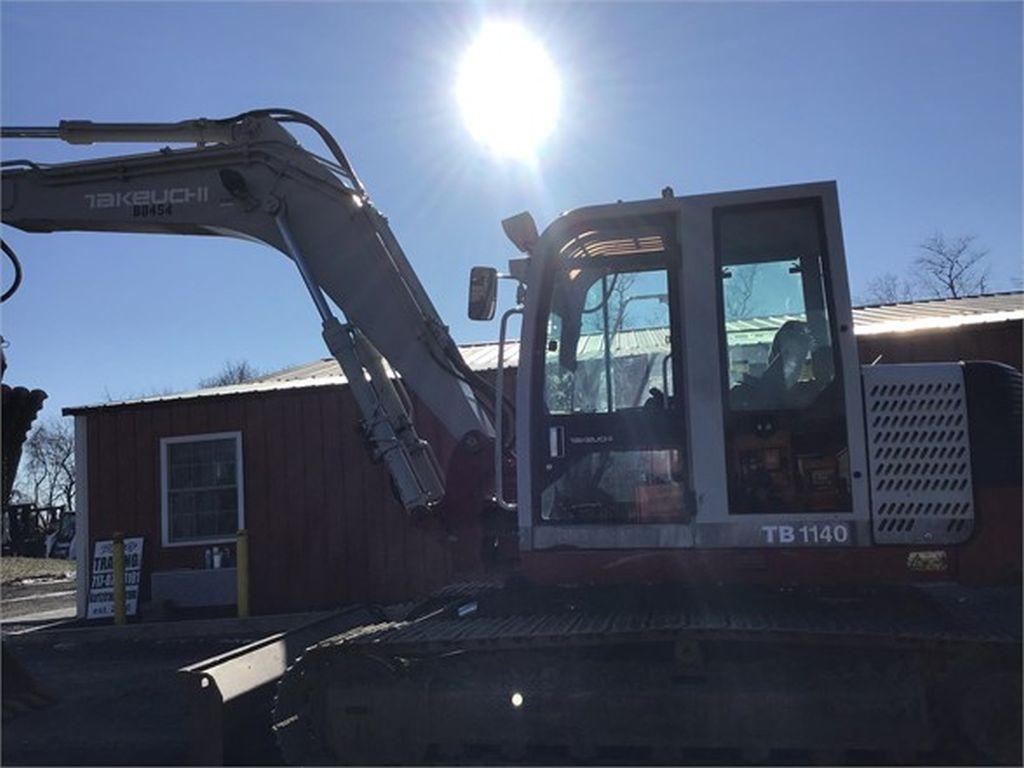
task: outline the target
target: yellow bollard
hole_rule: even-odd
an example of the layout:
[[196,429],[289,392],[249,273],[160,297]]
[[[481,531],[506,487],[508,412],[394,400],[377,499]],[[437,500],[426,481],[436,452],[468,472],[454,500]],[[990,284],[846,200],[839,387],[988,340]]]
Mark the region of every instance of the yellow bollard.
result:
[[249,616],[249,582],[248,577],[249,559],[248,536],[247,531],[243,529],[238,531],[236,549],[236,577],[237,599],[237,613],[239,618],[245,618]]
[[112,566],[113,588],[113,605],[114,621],[116,625],[124,625],[126,621],[125,588],[124,538],[122,533],[114,533],[113,538]]

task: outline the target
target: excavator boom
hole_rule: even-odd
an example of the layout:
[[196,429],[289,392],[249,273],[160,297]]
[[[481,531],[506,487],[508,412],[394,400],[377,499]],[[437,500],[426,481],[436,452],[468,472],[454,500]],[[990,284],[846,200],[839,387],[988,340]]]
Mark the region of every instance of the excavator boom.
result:
[[[374,206],[334,139],[313,119],[288,110],[261,110],[222,120],[201,120],[155,124],[105,124],[66,120],[56,128],[4,128],[3,138],[38,137],[60,138],[75,144],[102,142],[191,142],[196,146],[53,165],[15,160],[3,164],[3,223],[31,232],[100,231],[227,236],[263,242],[288,255],[296,264],[323,321],[324,339],[349,381],[374,451],[384,460],[395,482],[396,493],[407,509],[429,507],[443,498],[444,475],[429,445],[418,436],[412,422],[411,403],[401,388],[407,386],[457,440],[491,435],[486,389],[467,366],[384,218]],[[281,123],[305,123],[321,134],[336,160],[325,160],[302,148]],[[333,314],[325,296],[342,310],[348,323],[342,324]],[[387,372],[384,360],[401,376],[401,385]]]

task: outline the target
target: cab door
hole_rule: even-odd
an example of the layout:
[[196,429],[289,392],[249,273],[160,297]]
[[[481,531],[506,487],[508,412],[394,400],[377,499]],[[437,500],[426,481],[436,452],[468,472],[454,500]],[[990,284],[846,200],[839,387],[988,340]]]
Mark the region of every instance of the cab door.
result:
[[700,265],[684,285],[687,331],[700,330],[718,349],[697,342],[689,331],[687,352],[710,364],[688,366],[692,439],[701,434],[706,450],[694,454],[694,487],[702,503],[693,527],[696,547],[851,546],[870,543],[860,373],[850,305],[835,183],[814,183],[684,198],[681,208],[680,237],[685,265]]
[[607,546],[623,532],[645,526],[683,525],[692,513],[687,482],[685,399],[679,386],[681,365],[678,299],[679,254],[667,229],[659,236],[616,237],[606,232],[588,246],[565,252],[551,271],[550,305],[543,333],[543,370],[539,380],[540,409],[533,450],[536,460],[534,508],[536,529],[580,546]]

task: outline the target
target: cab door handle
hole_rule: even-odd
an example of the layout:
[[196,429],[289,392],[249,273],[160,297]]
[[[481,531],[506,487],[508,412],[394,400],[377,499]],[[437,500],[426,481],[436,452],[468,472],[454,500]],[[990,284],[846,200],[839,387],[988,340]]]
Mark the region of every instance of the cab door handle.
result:
[[560,426],[553,426],[549,428],[549,454],[551,458],[563,458],[565,455],[565,444],[564,427]]

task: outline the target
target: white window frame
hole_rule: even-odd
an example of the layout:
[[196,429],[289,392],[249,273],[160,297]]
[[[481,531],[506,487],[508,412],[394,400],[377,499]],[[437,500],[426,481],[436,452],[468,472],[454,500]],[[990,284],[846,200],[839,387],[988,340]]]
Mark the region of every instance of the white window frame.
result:
[[202,442],[231,438],[235,440],[236,456],[236,481],[238,505],[237,518],[237,530],[244,529],[244,477],[241,431],[209,433],[160,438],[161,511],[162,547],[197,546],[236,542],[236,535],[214,538],[207,538],[169,541],[168,476],[167,446],[175,443]]

